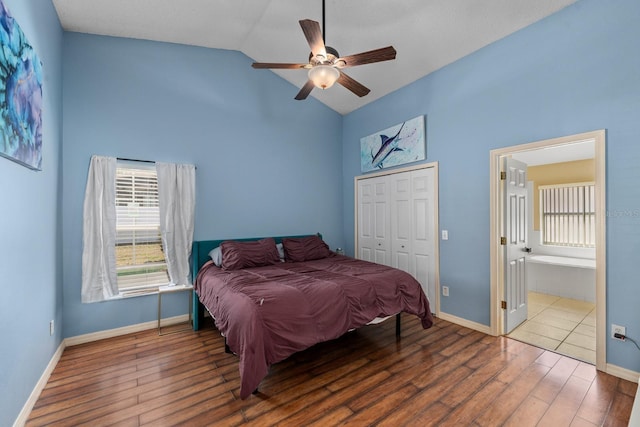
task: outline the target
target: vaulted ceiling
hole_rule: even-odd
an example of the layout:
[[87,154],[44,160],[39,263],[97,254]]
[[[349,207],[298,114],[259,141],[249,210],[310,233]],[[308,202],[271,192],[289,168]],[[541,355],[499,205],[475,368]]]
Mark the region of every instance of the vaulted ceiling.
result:
[[[348,68],[347,74],[372,90],[362,99],[338,85],[324,91],[314,88],[311,95],[341,114],[346,114],[510,34],[552,14],[577,1],[571,0],[326,0],[325,41],[343,56],[392,45],[398,51],[396,60]],[[322,23],[322,0],[53,0],[63,28],[67,31],[168,42],[240,51],[258,62],[306,63],[310,50],[298,22],[302,19],[311,19]],[[299,89],[307,82],[307,70],[273,70]],[[298,90],[291,88],[292,103],[307,101],[292,101]],[[255,74],[273,71],[255,70]]]

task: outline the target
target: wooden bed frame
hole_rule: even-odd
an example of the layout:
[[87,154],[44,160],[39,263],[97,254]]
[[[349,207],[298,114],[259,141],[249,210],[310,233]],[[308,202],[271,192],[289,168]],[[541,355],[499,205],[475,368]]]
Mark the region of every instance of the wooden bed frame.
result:
[[[225,241],[230,240],[242,242],[259,240],[266,237],[257,237],[253,238],[231,239],[194,241],[192,247],[191,261],[192,263],[192,278],[194,285],[199,270],[206,262],[210,260],[209,252]],[[198,294],[194,291],[192,294],[193,302],[192,307],[193,311],[192,315],[194,331],[199,330],[203,322],[205,309],[203,304],[199,300]],[[293,236],[283,236],[273,237],[277,244],[282,242],[282,238],[296,238],[307,237],[311,235],[295,235]],[[401,332],[401,316],[399,312],[396,316],[396,336],[399,337]],[[321,233],[316,233],[316,235],[322,238]]]

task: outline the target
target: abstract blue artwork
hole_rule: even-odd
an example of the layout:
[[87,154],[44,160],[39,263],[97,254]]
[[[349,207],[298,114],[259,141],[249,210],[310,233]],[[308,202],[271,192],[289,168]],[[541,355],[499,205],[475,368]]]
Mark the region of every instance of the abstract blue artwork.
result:
[[423,160],[426,158],[426,154],[424,116],[419,116],[405,122],[368,136],[361,139],[361,171],[366,172]]
[[8,158],[33,169],[41,170],[42,164],[42,66],[37,56],[17,23],[6,8],[4,3],[0,0],[0,113],[1,117],[0,128],[0,155]]

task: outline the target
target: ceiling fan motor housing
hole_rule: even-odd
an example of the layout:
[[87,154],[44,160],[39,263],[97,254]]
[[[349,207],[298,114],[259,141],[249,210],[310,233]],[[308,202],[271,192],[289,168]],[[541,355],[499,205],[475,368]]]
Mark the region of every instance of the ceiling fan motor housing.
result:
[[312,66],[321,65],[334,65],[339,57],[339,54],[337,50],[329,46],[325,46],[326,56],[325,58],[320,55],[314,56],[312,51],[309,56],[309,62]]
[[291,69],[308,69],[308,80],[295,97],[296,101],[306,99],[314,87],[325,89],[331,87],[334,83],[338,83],[359,97],[367,95],[370,90],[346,74],[342,72],[343,68],[396,59],[396,50],[391,46],[351,55],[341,58],[336,49],[325,45],[322,31],[318,22],[308,19],[302,19],[299,23],[311,50],[308,63],[304,64],[294,63],[253,63],[252,68]]

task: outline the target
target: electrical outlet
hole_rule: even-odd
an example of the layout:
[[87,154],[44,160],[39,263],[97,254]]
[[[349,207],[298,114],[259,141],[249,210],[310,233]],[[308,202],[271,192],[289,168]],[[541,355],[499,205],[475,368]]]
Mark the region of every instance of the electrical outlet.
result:
[[442,286],[442,295],[445,296],[449,296],[449,287],[447,286]]
[[448,240],[448,230],[442,230],[442,240]]
[[614,334],[618,334],[626,336],[626,327],[617,325],[612,323],[611,328],[611,337],[619,340],[624,341],[624,338],[616,338]]
[[50,336],[52,336],[53,335],[55,330],[54,325],[54,320],[50,320],[49,326],[50,332]]

